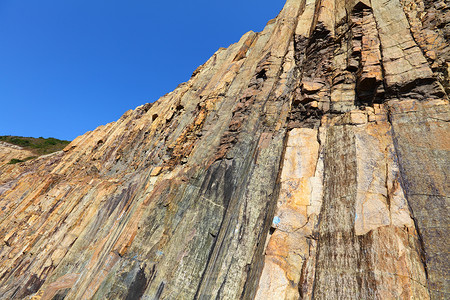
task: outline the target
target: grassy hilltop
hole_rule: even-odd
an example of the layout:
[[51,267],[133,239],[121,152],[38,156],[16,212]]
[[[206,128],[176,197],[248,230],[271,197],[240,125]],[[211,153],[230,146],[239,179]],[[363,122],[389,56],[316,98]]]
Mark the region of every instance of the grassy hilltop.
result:
[[68,145],[71,141],[64,140],[60,140],[52,137],[48,138],[39,137],[39,138],[28,137],[12,136],[0,136],[0,141],[6,142],[15,145],[22,147],[32,152],[37,155],[29,157],[24,160],[17,159],[13,159],[8,163],[12,164],[22,162],[26,160],[32,159],[38,156],[52,153],[61,150]]

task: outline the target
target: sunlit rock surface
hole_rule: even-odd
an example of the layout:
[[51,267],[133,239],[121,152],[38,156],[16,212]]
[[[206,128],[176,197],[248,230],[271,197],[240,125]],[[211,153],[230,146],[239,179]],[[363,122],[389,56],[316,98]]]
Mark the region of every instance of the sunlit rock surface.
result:
[[450,12],[445,1],[397,0],[288,0],[283,10],[261,33],[249,32],[227,49],[220,49],[194,72],[191,79],[153,104],[146,104],[126,113],[116,122],[105,125],[76,139],[62,151],[24,163],[0,166],[0,298],[5,299],[391,299],[450,299],[448,254],[450,233],[448,222],[450,159],[449,62]]
[[36,155],[32,152],[16,145],[14,145],[4,142],[0,141],[0,166],[2,166],[8,163],[13,159],[22,160],[26,158],[35,156]]

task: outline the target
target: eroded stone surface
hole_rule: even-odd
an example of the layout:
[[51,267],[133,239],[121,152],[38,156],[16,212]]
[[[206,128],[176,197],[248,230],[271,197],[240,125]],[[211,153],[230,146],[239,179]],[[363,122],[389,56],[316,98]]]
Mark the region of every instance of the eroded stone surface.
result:
[[190,80],[157,101],[126,112],[118,121],[102,126],[77,138],[62,151],[16,165],[0,165],[0,298],[9,299],[321,299],[449,299],[448,269],[448,212],[450,161],[448,82],[448,7],[443,1],[401,0],[328,0],[324,1],[288,0],[278,17],[270,21],[261,33],[249,32],[227,49],[222,48],[194,72]]
[[13,159],[17,159],[22,160],[29,157],[35,156],[35,154],[28,150],[24,149],[21,147],[4,142],[0,142],[0,166],[2,166],[6,164],[12,160]]

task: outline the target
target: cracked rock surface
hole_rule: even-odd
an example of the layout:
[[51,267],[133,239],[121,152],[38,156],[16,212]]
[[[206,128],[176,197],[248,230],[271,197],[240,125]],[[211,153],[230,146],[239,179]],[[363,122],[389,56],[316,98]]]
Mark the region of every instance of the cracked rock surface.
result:
[[222,48],[194,72],[190,80],[157,101],[126,112],[118,121],[102,126],[77,138],[62,151],[19,164],[0,166],[0,299],[450,299],[448,210],[450,190],[450,108],[448,100],[450,61],[450,9],[445,1],[413,0],[288,0],[282,11],[259,33],[249,32],[227,49]]

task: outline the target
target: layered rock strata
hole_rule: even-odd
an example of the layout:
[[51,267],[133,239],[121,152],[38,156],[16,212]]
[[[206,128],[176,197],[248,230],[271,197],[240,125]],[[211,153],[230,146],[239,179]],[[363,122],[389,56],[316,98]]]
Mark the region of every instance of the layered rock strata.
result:
[[280,14],[260,33],[249,32],[227,49],[221,49],[194,72],[191,79],[153,104],[146,104],[126,113],[118,120],[79,137],[62,151],[24,163],[0,166],[0,294],[3,299],[405,299],[449,299],[448,252],[448,213],[450,158],[448,85],[449,9],[445,2],[413,0],[288,0]]

